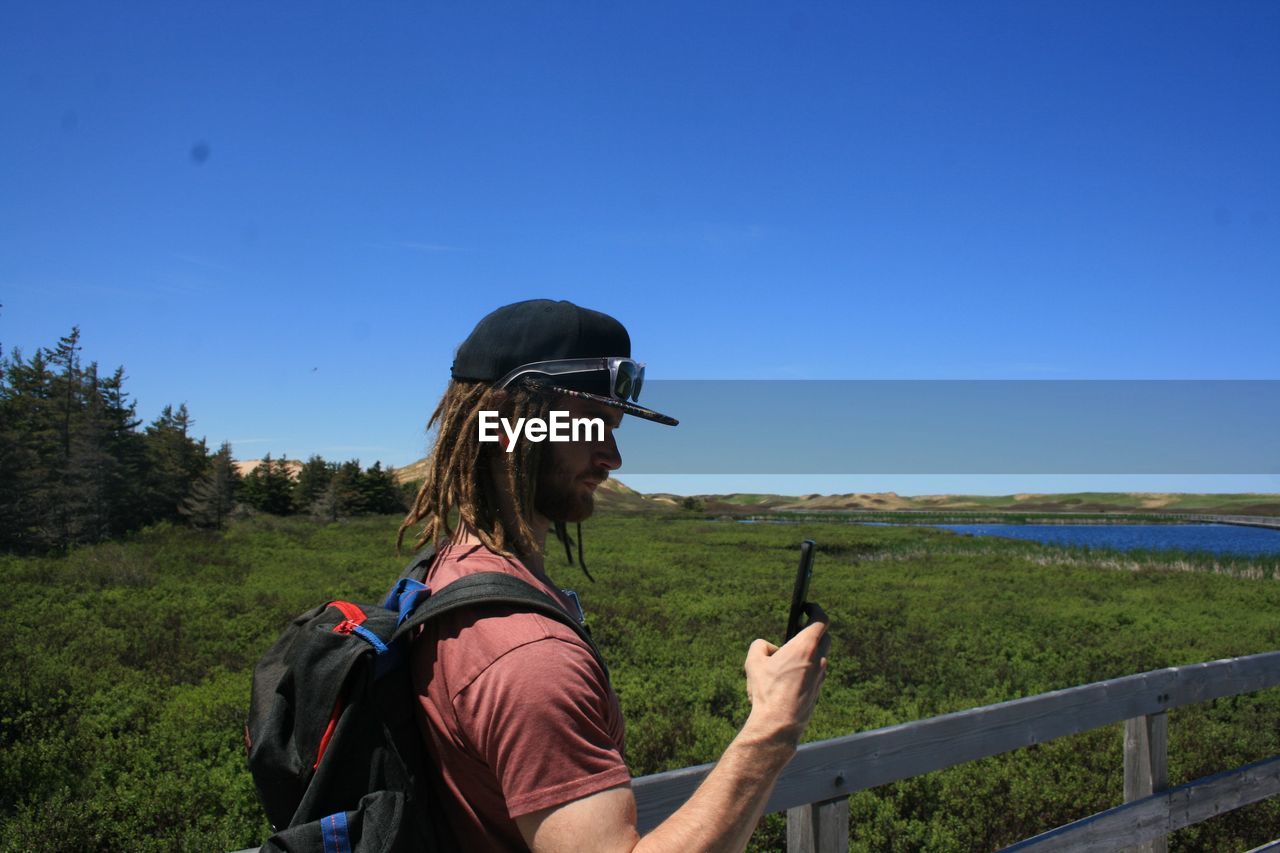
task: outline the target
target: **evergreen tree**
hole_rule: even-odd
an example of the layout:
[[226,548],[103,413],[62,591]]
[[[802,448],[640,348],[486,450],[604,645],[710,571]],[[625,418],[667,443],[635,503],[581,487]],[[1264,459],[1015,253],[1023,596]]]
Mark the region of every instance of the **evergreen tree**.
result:
[[318,497],[313,502],[310,507],[310,514],[314,519],[327,523],[336,522],[342,515],[338,481],[336,477],[332,477]]
[[283,455],[264,471],[265,482],[268,499],[264,510],[279,515],[291,514],[294,510],[293,498],[294,480],[291,470],[290,461]]
[[335,467],[318,455],[313,455],[301,466],[293,490],[293,505],[297,511],[309,511],[315,502],[325,494],[333,477]]
[[363,473],[360,487],[366,512],[377,514],[403,513],[407,508],[404,502],[402,493],[396,482],[393,469],[383,470],[379,460]]
[[274,461],[269,452],[243,480],[242,499],[246,504],[264,512],[280,515],[289,514],[293,509],[292,495],[294,486],[286,458]]
[[146,428],[145,443],[148,466],[147,484],[146,517],[151,521],[169,520],[181,521],[179,507],[189,494],[192,484],[204,475],[208,462],[207,446],[204,440],[197,442],[190,437],[189,432],[194,423],[183,403],[175,412],[171,406],[165,406],[161,415]]
[[363,474],[358,460],[351,460],[340,464],[335,472],[332,483],[339,512],[342,516],[363,515],[367,510],[364,493],[362,488]]
[[358,461],[353,460],[339,464],[330,464],[326,466],[330,472],[328,483],[310,508],[312,517],[322,521],[332,522],[344,517],[365,513],[365,495],[363,491],[363,475]]
[[110,504],[113,488],[118,479],[118,462],[109,452],[110,428],[101,396],[96,362],[83,371],[82,404],[74,414],[66,469],[64,473],[60,503],[66,514],[65,531],[67,538],[63,545],[93,543],[105,540],[110,535],[111,509]]
[[132,404],[126,401],[121,387],[123,372],[120,368],[110,377],[101,379],[96,362],[81,370],[82,386],[80,392],[81,403],[72,418],[68,469],[64,474],[62,500],[68,515],[69,544],[98,542],[148,522],[143,510],[142,474],[145,469],[145,455]]
[[106,483],[110,534],[114,536],[142,526],[152,521],[147,512],[146,478],[148,466],[145,438],[137,431],[142,422],[136,417],[136,405],[128,399],[123,390],[124,368],[117,368],[113,374],[99,383],[107,453],[115,460],[112,476]]
[[49,435],[43,443],[45,476],[37,490],[39,503],[43,510],[37,530],[37,540],[41,545],[63,551],[79,538],[75,524],[75,512],[92,503],[92,497],[85,493],[89,487],[82,483],[72,462],[73,421],[79,412],[83,398],[78,327],[73,327],[70,334],[61,338],[54,350],[46,350],[46,358],[51,365],[62,370],[50,375],[45,428]]
[[[24,449],[20,445],[11,410],[7,402],[3,380],[3,373],[0,373],[0,551],[18,546],[26,526],[23,522],[22,479],[24,468]],[[1,372],[5,365],[0,365]]]
[[52,431],[47,428],[48,410],[49,374],[42,350],[38,350],[29,363],[24,360],[20,351],[15,349],[0,365],[0,546],[7,550],[28,551],[38,547],[37,531],[43,516],[43,507],[46,457],[52,457]]
[[202,478],[194,483],[187,498],[182,503],[179,510],[194,526],[217,529],[222,529],[234,508],[236,492],[241,479],[235,469],[230,443],[223,443],[218,451],[211,458],[208,470]]
[[[257,509],[263,500],[263,479],[259,469],[266,460],[259,460],[256,466],[243,474],[238,493],[238,499],[243,505]],[[265,459],[270,459],[269,453]]]

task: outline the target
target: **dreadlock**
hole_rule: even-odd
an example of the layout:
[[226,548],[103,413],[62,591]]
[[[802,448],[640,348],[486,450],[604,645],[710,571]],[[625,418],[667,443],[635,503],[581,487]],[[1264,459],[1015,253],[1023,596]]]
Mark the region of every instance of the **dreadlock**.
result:
[[[534,499],[544,443],[524,441],[516,442],[511,453],[496,452],[479,441],[479,418],[481,411],[497,411],[510,422],[518,418],[546,418],[552,403],[547,394],[519,386],[497,391],[487,383],[451,380],[426,428],[437,427],[437,437],[427,460],[427,472],[411,509],[397,531],[397,553],[408,530],[421,522],[422,526],[414,546],[419,549],[429,543],[438,545],[453,534],[449,516],[456,510],[460,522],[472,528],[486,548],[508,558],[537,551],[538,547],[528,520]],[[515,527],[509,530],[501,521],[500,505],[489,467],[497,465],[515,505]],[[569,546],[571,541],[562,521],[553,526],[572,564]],[[579,564],[581,560],[581,530],[579,525]]]
[[[564,546],[567,563],[573,566],[574,560],[571,550],[574,540],[568,533],[566,522],[556,521],[554,525],[554,533]],[[578,564],[588,580],[594,583],[594,579],[586,566],[583,551],[582,522],[576,522],[577,534],[577,543]]]

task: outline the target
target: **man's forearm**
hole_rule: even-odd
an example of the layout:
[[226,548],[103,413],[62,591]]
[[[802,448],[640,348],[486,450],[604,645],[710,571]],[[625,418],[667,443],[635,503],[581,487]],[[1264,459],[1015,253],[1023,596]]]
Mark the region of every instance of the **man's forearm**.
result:
[[690,799],[657,828],[643,838],[635,849],[635,853],[666,853],[671,850],[692,853],[736,853],[743,850],[763,812],[778,776],[795,753],[795,742],[750,719]]
[[636,802],[629,786],[620,786],[559,806],[516,818],[523,836],[533,850],[560,853],[585,849],[650,853],[742,853],[782,771],[794,755],[812,713],[827,666],[826,615],[813,604],[812,622],[780,649],[759,638],[751,643],[744,667],[752,710],[745,725],[689,801],[643,839],[636,836]]

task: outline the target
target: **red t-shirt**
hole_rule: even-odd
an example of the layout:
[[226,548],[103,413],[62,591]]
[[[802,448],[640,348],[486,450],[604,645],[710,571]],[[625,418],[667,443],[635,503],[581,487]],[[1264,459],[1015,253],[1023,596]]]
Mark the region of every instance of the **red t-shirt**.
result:
[[[411,672],[418,701],[415,715],[428,748],[443,777],[445,808],[462,848],[471,851],[527,850],[514,818],[627,783],[631,778],[623,759],[623,722],[617,698],[589,647],[571,628],[543,615],[494,607],[448,614],[425,627],[412,649]],[[546,592],[576,618],[576,607],[543,575],[534,573],[518,561],[498,556],[479,545],[449,545],[442,549],[426,578],[433,592],[462,576],[496,570],[519,578]]]

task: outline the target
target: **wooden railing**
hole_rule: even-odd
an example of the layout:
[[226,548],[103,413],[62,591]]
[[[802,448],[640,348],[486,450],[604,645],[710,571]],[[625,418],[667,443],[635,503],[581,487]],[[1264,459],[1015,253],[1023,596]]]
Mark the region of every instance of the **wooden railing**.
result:
[[[1133,848],[1144,851],[1165,851],[1167,834],[1280,792],[1280,755],[1167,789],[1167,713],[1170,709],[1280,685],[1280,651],[1255,655],[1152,671],[804,745],[781,775],[765,811],[787,811],[788,853],[830,853],[848,850],[848,800],[850,793],[1115,723],[1124,721],[1124,804],[1007,847],[1015,851],[1088,851]],[[705,764],[635,779],[641,833],[659,824],[691,795],[713,765]]]
[[1183,514],[1179,517],[1193,521],[1203,521],[1233,525],[1280,529],[1280,517],[1270,516],[1213,515],[1193,514]]

